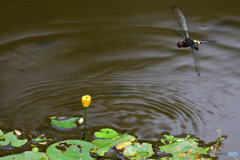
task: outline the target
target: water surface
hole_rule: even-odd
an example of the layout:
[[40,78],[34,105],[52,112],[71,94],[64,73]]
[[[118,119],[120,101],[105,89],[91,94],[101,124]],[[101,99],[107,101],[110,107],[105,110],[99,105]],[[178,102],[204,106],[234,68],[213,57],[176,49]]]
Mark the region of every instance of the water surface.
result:
[[[83,116],[84,110],[81,104],[81,97],[87,94],[92,96],[93,103],[88,109],[88,118],[87,127],[90,135],[102,128],[107,127],[112,128],[120,132],[127,130],[129,134],[135,135],[140,140],[151,142],[157,144],[162,133],[168,133],[178,136],[189,134],[201,139],[207,144],[215,141],[217,137],[217,129],[222,129],[222,134],[228,136],[224,143],[224,150],[231,152],[240,152],[237,141],[239,139],[240,87],[240,60],[239,45],[240,13],[238,1],[227,3],[219,1],[202,1],[202,3],[193,3],[169,1],[141,1],[94,1],[90,2],[80,1],[68,1],[48,2],[36,1],[14,2],[6,1],[0,8],[0,17],[2,22],[0,28],[0,109],[0,121],[7,127],[20,130],[28,134],[36,135],[44,133],[58,141],[70,138],[77,138],[75,133],[54,131],[48,128],[49,124],[47,117],[52,116],[72,115]],[[201,62],[202,71],[199,77],[195,71],[193,59],[190,48],[182,49],[177,48],[176,43],[183,39],[173,32],[179,28],[171,12],[171,8],[174,4],[186,16],[190,37],[194,39],[206,40],[210,39],[219,41],[217,43],[201,45],[200,49],[202,57]],[[222,157],[218,159],[226,159],[230,157]]]

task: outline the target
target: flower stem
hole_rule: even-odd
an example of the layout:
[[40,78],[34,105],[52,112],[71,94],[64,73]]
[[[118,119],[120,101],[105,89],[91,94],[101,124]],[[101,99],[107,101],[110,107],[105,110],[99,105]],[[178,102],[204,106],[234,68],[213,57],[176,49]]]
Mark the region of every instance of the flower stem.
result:
[[85,116],[84,125],[84,129],[86,129],[86,125],[87,115],[87,107],[84,107],[85,111]]

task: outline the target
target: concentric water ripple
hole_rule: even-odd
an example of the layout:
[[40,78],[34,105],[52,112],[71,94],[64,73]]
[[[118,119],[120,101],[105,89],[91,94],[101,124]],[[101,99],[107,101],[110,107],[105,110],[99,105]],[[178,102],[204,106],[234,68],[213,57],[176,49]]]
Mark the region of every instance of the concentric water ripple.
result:
[[[240,89],[239,80],[240,76],[239,67],[239,33],[238,12],[235,17],[228,13],[220,14],[220,10],[213,13],[212,8],[207,7],[210,17],[204,19],[205,13],[201,16],[196,12],[186,6],[182,8],[188,20],[190,34],[193,38],[204,39],[217,39],[219,43],[202,45],[200,49],[202,55],[201,62],[202,72],[200,77],[195,74],[194,64],[190,49],[177,49],[176,42],[183,39],[173,32],[178,27],[170,11],[172,4],[167,7],[162,5],[136,4],[132,2],[116,4],[112,2],[104,6],[98,2],[90,5],[88,2],[71,4],[66,5],[61,3],[57,6],[50,3],[44,10],[38,10],[39,6],[32,2],[27,4],[17,5],[5,5],[2,16],[8,16],[8,20],[4,18],[2,24],[9,24],[8,28],[3,25],[0,41],[1,48],[0,53],[0,105],[1,109],[0,120],[7,127],[26,131],[30,134],[46,133],[49,137],[61,140],[68,138],[77,138],[75,132],[57,132],[49,127],[48,116],[83,116],[84,110],[81,104],[81,97],[86,94],[92,96],[92,103],[88,109],[87,127],[89,131],[89,135],[101,128],[109,127],[121,132],[127,130],[129,134],[135,135],[141,140],[158,141],[162,133],[177,135],[191,134],[208,143],[214,141],[217,136],[216,129],[222,128],[224,134],[232,138],[226,145],[231,149],[237,148],[232,144],[238,136],[239,130],[236,126],[239,120],[239,99]],[[202,28],[199,23],[202,19],[206,21],[206,27]],[[17,13],[6,12],[13,8],[18,9]],[[66,12],[60,7],[69,8]],[[29,12],[34,14],[29,18]],[[34,8],[40,12],[33,12]]]

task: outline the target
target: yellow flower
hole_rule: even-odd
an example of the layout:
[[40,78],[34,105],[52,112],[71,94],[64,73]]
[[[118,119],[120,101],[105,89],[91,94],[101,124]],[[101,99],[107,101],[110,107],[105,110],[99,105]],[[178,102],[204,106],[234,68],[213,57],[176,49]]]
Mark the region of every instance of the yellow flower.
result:
[[91,101],[91,96],[87,95],[86,95],[82,97],[82,103],[84,107],[88,107],[90,105]]

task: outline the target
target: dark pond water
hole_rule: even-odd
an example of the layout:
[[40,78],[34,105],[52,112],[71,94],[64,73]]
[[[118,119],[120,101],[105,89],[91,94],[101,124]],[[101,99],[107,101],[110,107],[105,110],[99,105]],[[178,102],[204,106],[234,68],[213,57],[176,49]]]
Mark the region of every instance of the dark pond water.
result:
[[[161,134],[168,133],[178,136],[189,134],[201,139],[207,144],[215,141],[217,134],[216,130],[222,128],[222,134],[228,137],[223,143],[226,151],[240,153],[239,145],[240,133],[239,123],[240,105],[240,20],[240,1],[208,1],[204,0],[199,3],[189,3],[189,1],[90,1],[58,1],[46,2],[30,1],[9,1],[1,2],[0,13],[1,24],[0,32],[0,122],[10,129],[17,129],[27,134],[36,135],[44,133],[58,141],[70,138],[77,138],[75,132],[60,132],[46,128],[49,124],[47,117],[51,116],[74,115],[83,116],[84,110],[81,104],[81,97],[87,94],[92,96],[93,103],[88,109],[88,118],[87,127],[90,135],[102,128],[107,127],[112,128],[120,132],[127,130],[129,134],[137,136],[141,140],[157,144]],[[177,48],[176,43],[183,39],[173,32],[179,28],[171,12],[171,7],[174,5],[181,9],[187,20],[190,38],[204,40],[215,39],[219,42],[212,44],[205,44],[200,46],[202,71],[200,77],[196,74],[190,48],[182,49]],[[227,159],[230,157],[222,157],[219,159]]]

